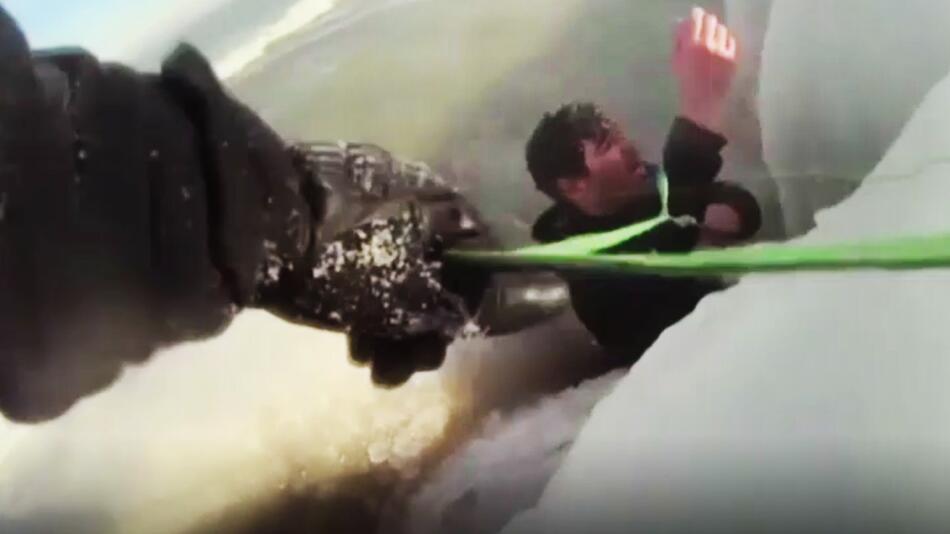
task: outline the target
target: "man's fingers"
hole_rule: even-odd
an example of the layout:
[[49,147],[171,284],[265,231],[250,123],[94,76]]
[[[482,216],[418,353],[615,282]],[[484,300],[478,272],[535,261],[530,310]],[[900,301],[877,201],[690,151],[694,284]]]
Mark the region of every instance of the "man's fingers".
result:
[[[716,16],[698,7],[693,7],[692,16],[690,22],[692,43],[702,46],[717,56],[732,60],[736,59],[737,49],[737,41],[726,26],[720,22]],[[677,49],[679,49],[681,35],[677,36]],[[681,25],[677,31],[684,31]]]
[[674,52],[678,52],[686,48],[689,44],[693,30],[694,25],[692,19],[682,19],[677,22],[674,31]]
[[693,43],[698,44],[702,43],[704,21],[707,13],[701,8],[695,6],[692,10],[692,37]]
[[728,29],[723,24],[718,24],[716,29],[715,44],[715,49],[712,50],[718,55],[725,57],[725,54],[728,43],[730,37]]
[[718,40],[718,29],[720,25],[716,16],[712,14],[707,14],[704,23],[703,36],[704,34],[704,43],[707,49],[713,52],[717,52],[718,48],[717,38]]
[[721,57],[728,60],[735,60],[736,56],[737,46],[736,40],[726,26],[720,24],[717,29],[716,44],[716,48],[712,52]]
[[730,35],[724,50],[724,56],[726,59],[735,60],[737,56],[737,43],[736,38]]

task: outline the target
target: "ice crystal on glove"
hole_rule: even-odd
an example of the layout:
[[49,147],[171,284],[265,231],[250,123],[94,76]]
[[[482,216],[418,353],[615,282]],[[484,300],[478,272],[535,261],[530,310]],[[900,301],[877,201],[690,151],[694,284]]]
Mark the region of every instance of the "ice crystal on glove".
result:
[[460,299],[444,289],[441,280],[442,267],[434,241],[425,230],[425,222],[417,213],[407,210],[401,215],[384,219],[374,219],[342,234],[320,248],[308,280],[304,299],[312,298],[312,302],[300,303],[317,315],[325,315],[328,310],[336,311],[333,320],[353,331],[395,338],[436,331],[452,336],[462,328],[468,320],[464,305]]

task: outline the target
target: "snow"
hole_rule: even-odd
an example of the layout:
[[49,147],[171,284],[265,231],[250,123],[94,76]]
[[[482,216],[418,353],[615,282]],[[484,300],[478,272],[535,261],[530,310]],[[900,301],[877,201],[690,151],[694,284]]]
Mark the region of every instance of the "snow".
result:
[[[578,532],[947,532],[950,522],[945,505],[950,497],[950,388],[945,387],[950,373],[950,337],[944,324],[950,312],[950,271],[773,275],[748,276],[728,291],[707,297],[692,315],[666,331],[635,367],[597,407],[536,508],[518,517],[503,530],[508,534]],[[820,16],[814,2],[777,0],[763,58],[761,110],[768,164],[776,174],[848,174],[857,162],[871,170],[857,192],[838,205],[817,214],[817,228],[797,241],[808,244],[948,231],[950,225],[946,204],[950,187],[950,77],[927,93],[926,79],[947,75],[947,36],[941,26],[950,20],[950,8],[943,3],[874,1],[822,3]],[[794,34],[803,37],[795,50],[785,47]]]
[[533,505],[561,461],[596,402],[610,389],[624,373],[616,372],[588,382],[555,396],[547,397],[536,405],[504,416],[497,412],[487,417],[480,432],[444,462],[435,473],[427,477],[427,483],[411,498],[405,519],[392,522],[393,532],[410,532],[414,534],[455,534],[496,532],[517,512]]
[[41,425],[14,425],[0,420],[0,533],[10,528],[54,532],[97,533],[105,531],[149,533],[183,532],[238,505],[245,507],[295,491],[305,492],[316,486],[331,488],[333,482],[383,468],[412,478],[428,449],[442,441],[446,427],[460,406],[437,374],[418,374],[404,387],[390,391],[373,387],[369,371],[348,361],[344,336],[289,324],[262,312],[244,311],[224,334],[210,341],[180,346],[155,356],[143,366],[127,370],[124,377],[104,392],[86,399],[61,418]]

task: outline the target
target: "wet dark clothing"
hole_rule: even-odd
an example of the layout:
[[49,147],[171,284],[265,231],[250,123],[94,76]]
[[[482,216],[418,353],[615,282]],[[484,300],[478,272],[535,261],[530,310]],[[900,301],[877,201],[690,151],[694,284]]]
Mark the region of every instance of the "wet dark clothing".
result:
[[[602,347],[625,363],[632,363],[657,339],[664,329],[688,315],[705,295],[723,288],[723,282],[715,278],[687,278],[637,275],[565,273],[570,289],[571,301],[577,315]],[[761,225],[761,216],[757,202],[752,195],[736,185],[714,181],[722,166],[720,151],[726,144],[726,139],[683,118],[674,121],[664,152],[664,166],[670,189],[669,206],[672,217],[688,215],[701,222],[707,206],[712,203],[725,203],[737,210],[742,221],[740,240],[752,237]],[[656,217],[662,208],[658,192],[639,199],[616,215],[601,217],[589,216],[566,204],[558,204],[543,214],[535,224],[533,237],[540,242],[553,242],[577,235],[611,230]],[[681,226],[671,221],[606,251],[606,253],[685,252],[693,250],[699,242],[699,227]]]
[[159,73],[140,73],[120,65],[102,63],[81,49],[31,53],[14,22],[0,6],[0,411],[13,419],[34,420],[58,416],[81,397],[109,385],[125,363],[143,361],[158,348],[219,333],[242,307],[260,307],[300,323],[345,331],[374,349],[360,356],[374,362],[401,360],[393,381],[404,380],[415,366],[402,355],[419,353],[424,369],[440,363],[449,337],[467,318],[456,297],[442,290],[440,265],[433,261],[433,237],[451,239],[455,228],[444,231],[445,219],[462,224],[467,207],[455,193],[431,183],[379,192],[387,176],[372,171],[386,168],[401,176],[424,176],[424,169],[386,159],[385,151],[362,146],[343,151],[340,175],[349,184],[326,182],[332,162],[315,167],[313,159],[333,152],[288,145],[254,113],[225,92],[206,60],[193,48],[183,45],[164,62]]

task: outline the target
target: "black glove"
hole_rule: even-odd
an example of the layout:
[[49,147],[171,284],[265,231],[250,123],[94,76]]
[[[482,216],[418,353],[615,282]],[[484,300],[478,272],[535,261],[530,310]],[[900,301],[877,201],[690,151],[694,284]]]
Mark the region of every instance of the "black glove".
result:
[[356,225],[317,245],[306,261],[274,266],[275,284],[264,297],[265,306],[292,321],[347,332],[352,359],[371,365],[375,382],[387,385],[401,384],[415,372],[438,368],[444,359],[446,347],[472,318],[487,284],[488,276],[443,265],[442,251],[466,241],[477,242],[484,236],[482,226],[473,210],[454,192],[443,189],[433,189],[379,204]]
[[437,331],[451,337],[465,322],[467,315],[463,301],[443,288],[441,255],[442,237],[430,230],[424,215],[415,203],[407,203],[400,214],[373,219],[341,234],[331,241],[321,245],[316,252],[313,265],[301,277],[302,289],[296,303],[315,315],[323,317],[329,325],[364,334],[399,339]]
[[355,332],[351,332],[348,337],[348,346],[351,359],[358,364],[371,366],[372,378],[377,385],[396,386],[405,382],[416,372],[429,371],[438,369],[444,361],[448,345],[452,340],[440,333],[434,332],[399,338],[390,338]]

